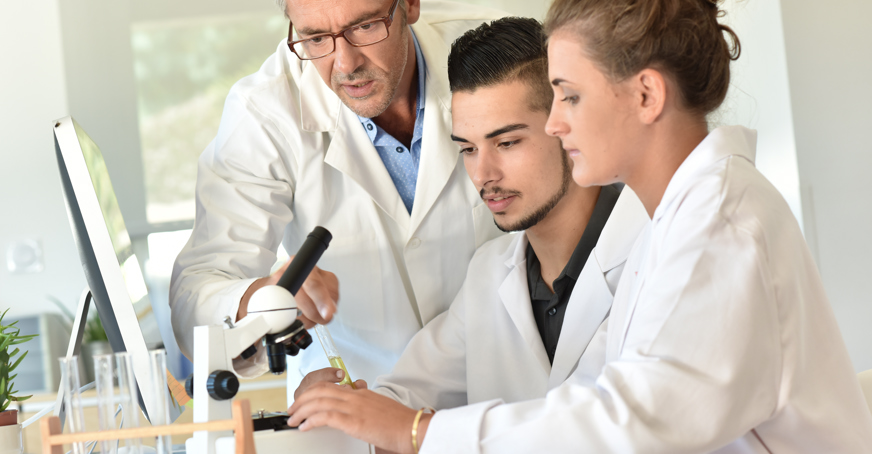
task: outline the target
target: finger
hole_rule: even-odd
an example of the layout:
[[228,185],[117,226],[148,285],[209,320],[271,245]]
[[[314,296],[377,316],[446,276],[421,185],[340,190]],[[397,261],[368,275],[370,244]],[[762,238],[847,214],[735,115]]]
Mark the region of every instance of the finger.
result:
[[299,320],[303,323],[305,329],[310,329],[312,328],[317,324],[311,320],[304,315],[300,315],[296,318]]
[[355,380],[354,385],[357,390],[368,389],[368,386],[366,381],[362,379],[360,379],[356,381]]
[[[324,321],[318,323],[326,323],[331,319],[336,310],[336,301],[338,293],[338,281],[325,277],[326,273],[320,270],[316,270],[319,272],[313,272],[303,285],[303,289],[312,300],[317,308],[319,314]],[[310,317],[313,321],[316,319]]]
[[295,400],[310,387],[317,383],[321,382],[338,383],[344,378],[344,371],[341,369],[327,367],[323,369],[317,370],[309,373],[302,379],[294,394]]
[[304,405],[311,401],[323,398],[330,398],[340,400],[345,400],[344,391],[333,383],[321,381],[312,384],[305,390],[299,393],[299,396],[295,396],[295,401],[288,410],[289,414],[293,414],[297,411]]
[[319,269],[320,274],[326,286],[330,293],[331,298],[338,304],[340,295],[339,288],[339,282],[337,277],[334,273],[327,271],[321,270]]
[[298,309],[306,319],[315,324],[326,324],[327,320],[322,317],[316,304],[310,296],[305,284],[303,285],[294,297]]
[[299,425],[299,430],[306,431],[319,427],[325,426],[346,432],[351,424],[353,417],[345,412],[339,411],[322,411],[312,415]]
[[328,411],[335,411],[340,412],[345,410],[345,402],[341,400],[329,397],[317,397],[319,398],[309,399],[305,402],[299,405],[296,401],[289,411],[288,425],[292,427],[298,427],[303,421],[308,419],[318,413]]

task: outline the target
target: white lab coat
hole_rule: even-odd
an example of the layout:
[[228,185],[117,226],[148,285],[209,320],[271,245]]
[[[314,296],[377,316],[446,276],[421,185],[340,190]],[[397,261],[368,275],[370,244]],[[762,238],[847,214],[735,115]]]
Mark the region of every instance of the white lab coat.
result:
[[[292,255],[315,226],[325,226],[334,237],[318,266],[336,274],[340,283],[339,309],[330,329],[352,377],[370,380],[389,371],[413,335],[427,322],[447,309],[462,283],[469,260],[478,246],[499,235],[490,213],[466,175],[457,147],[451,140],[450,94],[447,78],[447,57],[453,40],[466,31],[501,15],[493,10],[444,2],[423,2],[421,19],[412,26],[427,64],[424,130],[414,205],[411,215],[406,209],[384,165],[358,119],[325,84],[311,63],[301,62],[282,42],[258,72],[239,81],[228,95],[218,134],[201,156],[198,169],[196,222],[191,238],[178,257],[173,272],[170,299],[174,331],[184,354],[192,357],[194,325],[220,324],[226,315],[235,315],[243,293],[255,279],[269,274],[280,241]],[[297,367],[304,372],[329,365],[317,343],[301,354]],[[257,376],[267,370],[262,353],[255,361],[235,363],[238,373]]]
[[686,159],[670,181],[660,204],[627,260],[609,319],[604,366],[593,387],[569,381],[550,391],[545,398],[505,405],[496,400],[436,413],[429,426],[421,453],[465,452],[534,453],[872,453],[872,422],[820,278],[797,223],[779,192],[754,167],[756,132],[740,127],[724,127],[714,130]]
[[567,306],[553,365],[549,361],[533,315],[527,277],[526,252],[528,241],[525,233],[505,236],[488,242],[477,251],[470,264],[464,284],[448,311],[435,318],[414,337],[391,373],[378,379],[376,391],[413,408],[430,407],[438,409],[451,408],[498,398],[511,402],[544,397],[547,391],[561,384],[578,368],[576,378],[585,377],[592,383],[603,363],[602,348],[592,348],[593,357],[585,350],[593,338],[605,342],[604,326],[625,261],[642,228],[649,220],[643,206],[632,190],[625,186],[579,276]]

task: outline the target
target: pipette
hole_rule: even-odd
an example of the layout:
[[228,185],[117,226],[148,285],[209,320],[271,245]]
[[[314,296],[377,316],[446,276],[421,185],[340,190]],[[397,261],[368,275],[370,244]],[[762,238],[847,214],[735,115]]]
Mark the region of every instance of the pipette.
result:
[[345,365],[334,343],[329,331],[325,325],[316,325],[315,329],[314,329],[327,357],[331,367],[342,369],[344,373],[344,378],[338,383],[350,385],[352,389],[356,389]]

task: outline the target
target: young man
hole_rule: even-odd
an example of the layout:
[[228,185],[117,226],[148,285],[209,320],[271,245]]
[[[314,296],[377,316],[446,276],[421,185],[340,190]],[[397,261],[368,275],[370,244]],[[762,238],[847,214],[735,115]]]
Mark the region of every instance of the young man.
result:
[[[286,10],[294,31],[256,73],[237,82],[228,96],[218,134],[200,158],[197,188],[197,215],[192,237],[177,259],[172,280],[170,300],[174,328],[180,346],[189,358],[193,356],[193,327],[246,316],[249,296],[263,285],[275,283],[283,269],[269,276],[280,242],[292,255],[315,226],[325,226],[334,238],[318,266],[332,273],[315,270],[295,298],[310,322],[327,323],[336,309],[338,281],[342,283],[342,309],[329,327],[353,377],[370,380],[389,371],[413,335],[432,318],[446,310],[463,281],[464,272],[477,246],[500,234],[475,189],[465,176],[450,136],[450,95],[445,69],[450,43],[464,32],[501,14],[494,11],[455,3],[412,0],[288,0]],[[318,345],[301,352],[297,364],[289,363],[289,381],[307,371],[328,365]],[[254,376],[266,372],[265,354],[248,361],[235,361],[236,372]]]
[[417,417],[416,433],[425,433],[431,415],[416,415],[420,407],[444,409],[500,398],[509,403],[540,397],[567,380],[589,382],[598,375],[603,358],[584,354],[589,343],[604,341],[604,325],[625,260],[634,241],[648,219],[640,202],[631,191],[614,186],[583,188],[571,182],[571,163],[558,140],[546,134],[545,127],[553,97],[548,78],[542,26],[533,19],[507,18],[483,25],[455,41],[449,59],[449,78],[452,90],[453,140],[459,145],[466,171],[489,208],[499,229],[521,233],[498,238],[482,246],[472,259],[463,286],[448,311],[433,320],[413,338],[390,375],[379,378],[375,392],[333,386],[327,381],[339,381],[339,369],[327,369],[307,375],[290,410],[290,426],[306,421],[302,429],[328,424],[383,448],[400,452],[414,451],[410,432]]

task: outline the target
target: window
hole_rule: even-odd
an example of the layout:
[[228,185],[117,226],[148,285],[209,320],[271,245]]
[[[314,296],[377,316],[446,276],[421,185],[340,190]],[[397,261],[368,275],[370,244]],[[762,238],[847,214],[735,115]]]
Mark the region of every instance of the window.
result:
[[286,37],[287,21],[279,14],[252,14],[182,21],[178,20],[133,24],[131,34],[146,201],[146,216],[150,225],[193,219],[197,159],[217,132],[225,99],[232,85],[241,78],[257,71],[263,62]]

